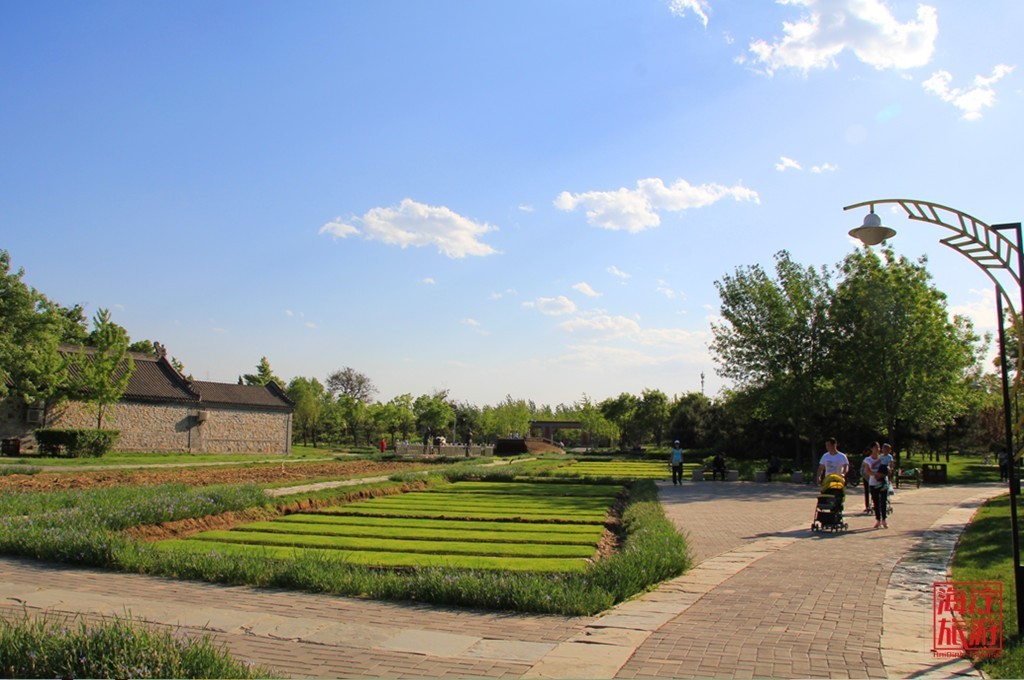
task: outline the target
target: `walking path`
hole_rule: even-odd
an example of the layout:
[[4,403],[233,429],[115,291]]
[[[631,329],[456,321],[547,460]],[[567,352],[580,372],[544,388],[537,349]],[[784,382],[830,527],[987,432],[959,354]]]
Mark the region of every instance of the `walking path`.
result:
[[847,500],[849,533],[834,535],[809,532],[816,496],[812,487],[787,483],[689,483],[659,486],[666,514],[688,534],[696,565],[686,574],[596,617],[568,618],[440,608],[419,604],[380,602],[334,596],[188,582],[0,558],[0,608],[131,616],[211,634],[239,657],[273,667],[286,677],[577,678],[730,677],[948,677],[979,674],[962,660],[935,659],[931,653],[931,583],[944,579],[952,545],[978,505],[1004,490],[1003,485],[943,486],[899,491],[889,530],[872,530],[873,519],[856,513],[861,501],[855,494]]

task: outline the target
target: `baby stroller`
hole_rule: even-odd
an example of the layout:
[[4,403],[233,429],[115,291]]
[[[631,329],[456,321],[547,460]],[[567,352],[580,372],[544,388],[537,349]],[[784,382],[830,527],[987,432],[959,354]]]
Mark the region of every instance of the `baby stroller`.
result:
[[824,478],[821,490],[817,498],[817,503],[811,529],[813,531],[827,531],[838,532],[848,530],[848,524],[844,520],[843,515],[846,481],[843,475],[831,474]]

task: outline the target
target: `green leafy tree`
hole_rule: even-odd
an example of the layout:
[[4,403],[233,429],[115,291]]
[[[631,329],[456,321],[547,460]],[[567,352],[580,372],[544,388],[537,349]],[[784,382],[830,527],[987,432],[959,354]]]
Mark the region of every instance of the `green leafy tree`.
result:
[[112,321],[109,311],[105,309],[99,309],[93,319],[93,329],[88,338],[93,344],[93,352],[80,351],[75,357],[75,376],[74,385],[79,398],[95,407],[97,415],[97,429],[102,429],[104,411],[120,399],[134,370],[134,361],[128,353],[128,337],[124,329]]
[[85,324],[81,306],[63,308],[23,282],[24,271],[10,272],[10,258],[6,251],[0,250],[0,399],[12,389],[27,404],[42,402],[44,409],[51,407],[67,398],[67,360],[60,350],[60,343],[81,341],[85,336]]
[[431,395],[422,395],[413,402],[413,410],[416,418],[417,430],[422,433],[429,433],[433,436],[443,434],[443,430],[454,420],[454,411],[447,399],[447,391],[438,391]]
[[397,439],[399,434],[404,439],[411,439],[416,429],[416,415],[414,409],[414,400],[410,392],[396,396],[387,403],[393,410],[394,418],[393,425],[395,429],[392,438]]
[[610,444],[618,435],[618,428],[606,418],[599,405],[593,402],[588,395],[584,394],[572,406],[571,417],[566,419],[579,421],[582,425],[591,446],[597,446],[603,444]]
[[955,317],[951,320],[946,305],[946,296],[933,286],[923,258],[915,263],[887,248],[879,254],[865,248],[849,254],[842,264],[842,279],[835,291],[832,314],[836,333],[836,381],[845,406],[866,422],[885,432],[894,442],[898,425],[903,422],[926,428],[952,423],[954,417],[967,410],[971,382],[978,366],[977,345],[979,339],[966,319]]
[[315,378],[296,377],[290,382],[286,390],[289,397],[295,404],[293,417],[296,433],[300,436],[304,445],[311,439],[314,449],[318,444],[318,437],[321,426],[321,420],[324,410],[326,392],[322,384]]
[[619,447],[625,449],[629,442],[637,442],[639,435],[638,427],[635,417],[639,400],[634,395],[627,393],[621,393],[618,397],[606,399],[600,403],[599,408],[606,420],[612,423],[617,427],[619,435]]
[[507,394],[504,399],[496,405],[484,407],[481,412],[481,420],[484,430],[484,437],[491,440],[509,437],[517,433],[525,437],[529,432],[529,424],[532,416],[530,404],[525,399],[516,399]]
[[830,277],[824,268],[817,270],[794,263],[787,251],[781,251],[775,257],[775,279],[757,265],[743,268],[715,283],[720,295],[723,323],[712,324],[713,340],[710,347],[720,375],[735,381],[740,389],[755,388],[761,395],[763,407],[772,418],[792,424],[795,450],[799,450],[802,442],[806,442],[813,462],[818,437],[816,425],[830,403],[832,339],[829,312],[831,297]]
[[715,408],[711,399],[699,392],[691,392],[684,395],[672,403],[670,409],[670,438],[679,440],[684,447],[701,448],[707,448],[713,445],[715,418]]
[[641,397],[637,403],[634,418],[643,442],[647,435],[651,435],[655,445],[661,444],[669,424],[669,400],[666,394],[660,390],[652,389],[644,389]]
[[257,366],[257,370],[255,374],[246,374],[239,380],[239,384],[254,385],[266,385],[272,381],[279,386],[285,386],[287,383],[275,376],[271,368],[267,356],[262,356]]

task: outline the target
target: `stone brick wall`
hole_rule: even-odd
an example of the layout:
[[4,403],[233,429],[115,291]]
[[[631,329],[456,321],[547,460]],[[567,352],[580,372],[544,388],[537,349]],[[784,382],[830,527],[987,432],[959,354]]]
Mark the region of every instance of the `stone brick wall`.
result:
[[[120,402],[104,409],[103,428],[121,430],[121,435],[114,450],[132,452],[225,453],[230,452],[274,453],[289,453],[291,448],[291,413],[220,407],[198,407],[194,404],[157,404]],[[22,451],[31,453],[36,450],[33,432],[36,426],[25,423],[25,410],[16,402],[9,405],[5,399],[0,405],[0,433],[4,437],[20,437]],[[97,424],[96,410],[92,406],[71,401],[48,414],[47,426],[62,428],[95,428]],[[200,411],[207,414],[203,422],[196,416]]]

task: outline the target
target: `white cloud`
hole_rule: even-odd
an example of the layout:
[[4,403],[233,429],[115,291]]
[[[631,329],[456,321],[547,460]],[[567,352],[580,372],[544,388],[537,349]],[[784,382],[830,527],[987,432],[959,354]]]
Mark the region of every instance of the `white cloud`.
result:
[[361,230],[338,219],[321,227],[319,234],[328,233],[337,238],[346,238],[351,235],[360,234],[367,240],[373,240],[405,248],[409,246],[420,247],[435,245],[439,252],[450,258],[457,259],[469,256],[485,256],[497,253],[494,248],[479,240],[482,234],[498,229],[485,223],[481,224],[462,216],[443,206],[430,206],[408,199],[403,199],[397,208],[374,207],[362,217],[351,220],[361,225]]
[[636,189],[621,188],[614,191],[592,191],[576,194],[563,191],[554,201],[555,208],[565,211],[571,211],[580,206],[585,207],[587,220],[591,225],[611,230],[624,230],[634,234],[660,224],[660,212],[678,212],[689,209],[708,206],[724,198],[747,201],[760,202],[756,192],[741,186],[728,187],[714,183],[694,186],[681,179],[667,187],[659,177],[638,180]]
[[780,172],[782,172],[788,169],[802,170],[800,163],[793,159],[784,156],[780,156],[780,161],[775,164],[775,169]]
[[706,29],[708,25],[708,15],[710,11],[710,3],[706,0],[669,0],[669,8],[672,14],[682,17],[686,15],[687,11],[694,13],[702,22]]
[[318,325],[312,322],[306,322],[306,327],[312,329],[318,329],[319,327]]
[[815,174],[822,174],[828,172],[833,172],[838,170],[838,166],[827,162],[820,165],[816,165],[811,168],[811,172]]
[[430,277],[425,277],[420,280],[421,283],[429,285],[436,285],[436,280]]
[[285,315],[289,317],[290,317],[294,316],[294,312],[292,310],[286,309],[285,311]]
[[753,40],[749,49],[755,62],[761,65],[769,76],[780,68],[794,68],[806,73],[813,69],[836,67],[836,58],[845,50],[851,50],[860,61],[877,69],[907,69],[926,65],[931,59],[938,33],[937,11],[934,7],[922,4],[917,5],[916,18],[900,24],[883,0],[778,0],[779,4],[800,6],[806,9],[798,22],[783,22],[783,37],[771,43],[763,40]]
[[463,324],[471,327],[474,331],[480,335],[485,336],[489,335],[489,332],[482,328],[480,322],[473,318],[466,318],[462,320]]
[[609,273],[618,278],[623,279],[628,279],[632,276],[630,274],[618,269],[615,265],[611,265],[605,270]]
[[705,334],[672,328],[652,329],[643,329],[638,321],[619,315],[598,314],[589,316],[580,316],[563,322],[558,326],[568,333],[589,335],[600,338],[606,341],[624,339],[645,346],[670,347],[691,346],[695,340],[703,340]]
[[338,217],[333,221],[322,226],[318,233],[330,233],[333,237],[345,239],[349,236],[356,235],[361,233],[359,229],[342,221],[342,218]]
[[937,96],[945,102],[950,103],[962,111],[962,118],[966,120],[977,120],[982,117],[982,109],[992,107],[996,100],[993,85],[1014,70],[1014,66],[999,64],[993,68],[992,75],[988,77],[975,76],[972,82],[972,87],[966,89],[949,87],[953,77],[948,71],[938,71],[923,83],[923,87]]
[[675,299],[678,297],[683,297],[682,293],[680,293],[671,288],[668,282],[660,279],[657,283],[657,291],[663,294],[669,299]]
[[534,301],[523,302],[523,307],[535,308],[545,315],[556,316],[570,314],[576,312],[576,306],[574,302],[564,296],[559,296],[556,298],[549,298],[541,297]]
[[495,300],[503,298],[505,295],[514,296],[518,294],[517,289],[513,288],[509,288],[504,291],[498,292],[492,292],[489,296],[489,298]]
[[518,205],[518,209],[523,212],[527,212],[531,213],[535,211],[535,208],[531,205],[524,204],[519,206]]
[[579,282],[572,286],[573,289],[581,293],[586,296],[591,297],[599,297],[601,294],[595,291],[588,283],[584,282]]

